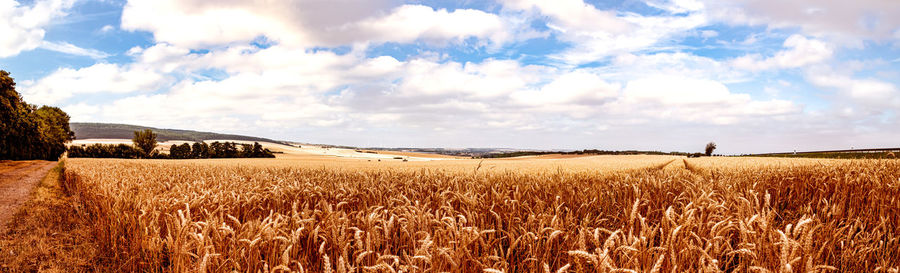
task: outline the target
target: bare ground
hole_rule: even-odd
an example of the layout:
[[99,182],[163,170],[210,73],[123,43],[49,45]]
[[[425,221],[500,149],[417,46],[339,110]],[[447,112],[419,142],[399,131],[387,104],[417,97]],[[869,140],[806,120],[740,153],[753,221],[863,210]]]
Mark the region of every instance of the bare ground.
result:
[[[46,165],[54,166],[56,162],[0,162],[0,174],[3,190],[0,194],[7,200],[3,205],[13,207],[17,203],[22,203],[12,210],[3,209],[3,213],[14,214],[3,223],[5,229],[0,234],[0,273],[15,272],[75,273],[84,272],[120,272],[115,264],[105,262],[104,258],[98,255],[99,249],[95,242],[95,238],[87,216],[78,212],[78,201],[68,194],[62,185],[64,167],[60,164],[46,172]],[[21,198],[14,201],[6,196],[7,192],[13,192]]]
[[0,232],[4,231],[8,223],[21,205],[28,199],[32,191],[56,164],[56,162],[46,161],[0,161]]

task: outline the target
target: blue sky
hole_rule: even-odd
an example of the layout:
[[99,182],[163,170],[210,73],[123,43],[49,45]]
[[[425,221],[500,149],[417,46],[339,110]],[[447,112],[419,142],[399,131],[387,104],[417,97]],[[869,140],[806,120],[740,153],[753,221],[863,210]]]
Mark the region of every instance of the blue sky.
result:
[[892,1],[659,0],[591,1],[574,0],[420,1],[358,1],[44,0],[24,1],[0,0],[0,68],[11,72],[18,84],[17,89],[29,103],[60,106],[72,116],[72,121],[129,123],[149,126],[246,134],[303,142],[386,147],[501,147],[551,149],[638,149],[700,151],[707,141],[716,141],[722,153],[749,153],[802,150],[900,146],[900,17],[900,2]]

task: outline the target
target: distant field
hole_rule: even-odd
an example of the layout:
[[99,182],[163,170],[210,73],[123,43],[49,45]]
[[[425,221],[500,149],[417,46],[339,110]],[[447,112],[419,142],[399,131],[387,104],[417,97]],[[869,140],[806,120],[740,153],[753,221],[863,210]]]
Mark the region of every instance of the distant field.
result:
[[319,150],[297,151],[271,159],[167,160],[67,159],[64,184],[79,197],[104,257],[123,271],[224,272],[272,271],[329,272],[861,272],[895,272],[900,266],[900,191],[900,160],[828,160],[772,158],[689,158],[662,156],[565,156],[553,155],[489,160],[455,159],[408,161],[334,156]]
[[[288,166],[377,169],[386,167],[408,169],[433,168],[447,170],[459,170],[472,171],[481,164],[480,170],[502,170],[506,171],[537,170],[555,170],[560,169],[572,171],[606,171],[625,168],[637,168],[666,163],[680,157],[642,155],[620,156],[604,155],[600,156],[582,155],[546,155],[491,159],[471,159],[467,157],[460,157],[434,154],[407,152],[358,150],[343,148],[327,148],[313,145],[291,146],[279,143],[261,142],[262,146],[275,152],[278,160],[257,159],[245,159],[239,162],[250,164],[258,163],[273,166],[290,167]],[[131,143],[129,139],[85,139],[73,141],[72,145],[90,145],[96,143],[108,144]],[[159,143],[157,150],[168,153],[168,148],[173,144],[180,144],[191,141],[172,140]],[[202,159],[199,161],[214,164],[235,164],[233,160],[217,160]],[[249,145],[255,141],[220,139],[214,139],[205,141],[235,142]]]
[[769,157],[798,158],[823,158],[846,159],[895,159],[896,157],[895,153],[891,152],[815,152],[811,153],[785,154],[760,155],[762,157]]

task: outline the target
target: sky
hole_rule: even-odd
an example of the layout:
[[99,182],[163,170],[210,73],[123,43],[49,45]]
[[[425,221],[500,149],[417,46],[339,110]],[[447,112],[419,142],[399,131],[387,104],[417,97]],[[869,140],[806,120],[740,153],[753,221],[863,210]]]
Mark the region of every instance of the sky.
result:
[[580,0],[413,1],[291,0],[0,0],[0,68],[10,72],[27,103],[59,106],[77,122],[104,122],[253,135],[291,141],[371,147],[500,147],[534,149],[575,149],[701,151],[710,140],[718,143],[717,153],[730,154],[900,146],[900,1],[886,0],[646,0],[602,1]]

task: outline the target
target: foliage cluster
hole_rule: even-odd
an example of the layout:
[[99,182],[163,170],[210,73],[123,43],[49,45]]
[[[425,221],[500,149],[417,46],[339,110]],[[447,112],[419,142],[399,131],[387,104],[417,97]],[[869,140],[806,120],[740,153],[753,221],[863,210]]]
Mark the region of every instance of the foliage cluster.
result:
[[717,147],[716,143],[712,142],[709,142],[705,147],[704,152],[706,156],[711,156],[713,152]]
[[169,157],[172,159],[188,159],[211,158],[275,158],[274,154],[269,150],[264,148],[257,141],[253,144],[239,144],[232,142],[214,142],[210,144],[203,142],[197,142],[193,144],[184,143],[180,145],[173,144],[170,148]]
[[74,134],[69,127],[69,116],[58,107],[44,106],[39,107],[26,103],[15,89],[15,82],[6,71],[0,70],[0,159],[19,160],[37,159],[52,160],[57,160],[62,153],[66,151],[65,143],[74,139]]
[[192,145],[187,143],[177,145],[173,144],[170,148],[169,154],[161,153],[152,150],[149,155],[143,150],[130,145],[122,144],[94,144],[86,146],[70,146],[68,150],[68,157],[73,158],[127,158],[180,159],[230,158],[275,158],[274,154],[269,150],[262,147],[259,143],[249,144],[239,144],[232,142],[214,142],[210,144],[203,142],[197,142]]
[[142,156],[142,152],[130,145],[124,144],[91,144],[93,145],[81,146],[76,146],[74,145],[69,147],[67,156],[70,158],[138,158]]
[[155,150],[157,146],[157,134],[148,128],[144,130],[138,130],[133,132],[133,136],[132,141],[133,145],[140,153],[143,157],[147,157],[149,158],[158,156]]

